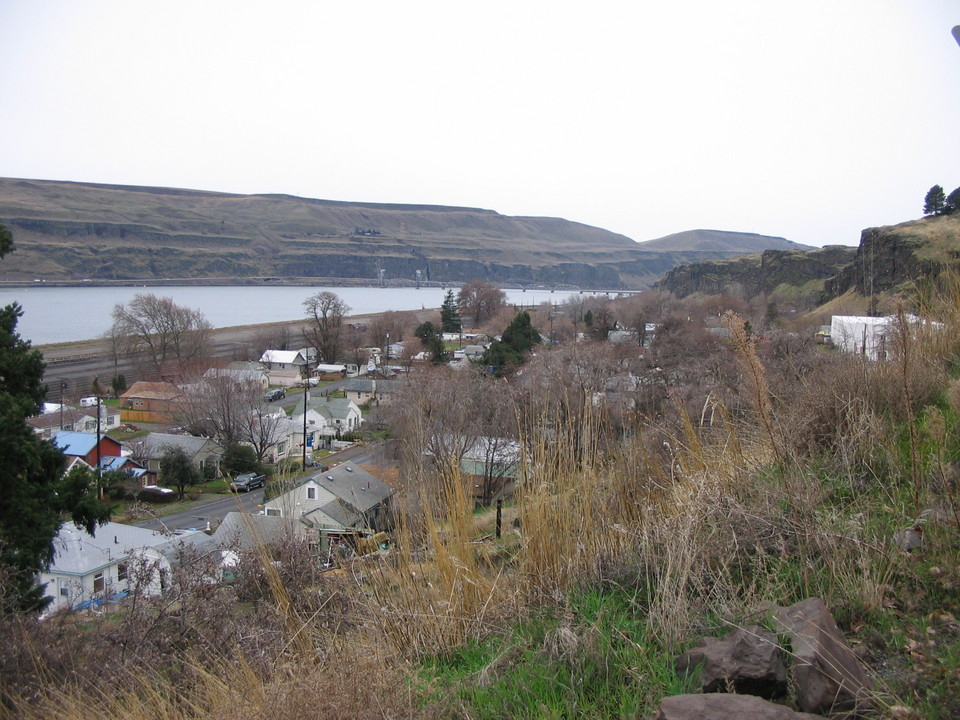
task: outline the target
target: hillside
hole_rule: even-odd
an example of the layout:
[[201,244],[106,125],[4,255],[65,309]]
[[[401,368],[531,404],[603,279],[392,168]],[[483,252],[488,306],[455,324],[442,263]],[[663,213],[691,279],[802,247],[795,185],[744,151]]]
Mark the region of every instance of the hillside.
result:
[[[633,289],[648,287],[665,272],[680,264],[749,252],[742,247],[706,242],[674,247],[664,241],[650,247],[609,231],[557,218],[507,216],[477,208],[337,202],[280,195],[241,195],[191,190],[0,178],[0,221],[12,229],[18,250],[4,264],[2,280],[132,281],[176,278],[265,279],[287,283],[299,278],[361,279],[373,283],[382,271],[386,282],[413,282],[418,270],[425,281],[456,282],[479,278],[501,283],[568,285],[586,288]],[[754,236],[759,244],[781,243],[783,239]]]
[[641,249],[649,251],[704,251],[746,254],[762,252],[766,250],[809,250],[814,248],[777,237],[766,236],[757,234],[703,229],[697,229],[671,234],[657,239],[641,242]]
[[942,216],[915,220],[892,226],[869,228],[862,232],[859,247],[832,246],[804,251],[787,251],[771,250],[730,260],[706,261],[678,267],[669,271],[656,286],[682,297],[697,293],[714,294],[735,291],[749,299],[759,294],[803,289],[806,294],[814,294],[818,303],[824,303],[846,294],[863,297],[873,294],[888,294],[911,287],[920,278],[938,277],[945,269],[955,268],[960,254],[960,216]]

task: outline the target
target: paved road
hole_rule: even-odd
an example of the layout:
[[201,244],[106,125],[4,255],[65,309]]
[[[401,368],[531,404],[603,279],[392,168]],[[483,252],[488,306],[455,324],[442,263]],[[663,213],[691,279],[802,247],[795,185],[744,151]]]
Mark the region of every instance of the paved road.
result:
[[159,518],[132,523],[136,526],[159,531],[173,531],[181,529],[206,529],[208,525],[215,526],[221,522],[228,512],[257,513],[263,500],[263,488],[249,492],[230,496],[214,495],[204,497],[194,502],[189,509]]

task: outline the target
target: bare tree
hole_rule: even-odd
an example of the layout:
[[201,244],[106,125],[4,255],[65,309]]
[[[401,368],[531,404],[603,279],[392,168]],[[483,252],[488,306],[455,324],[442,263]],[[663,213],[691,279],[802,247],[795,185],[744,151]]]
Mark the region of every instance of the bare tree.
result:
[[307,298],[303,303],[306,315],[310,318],[310,325],[304,332],[305,338],[318,352],[319,360],[328,363],[335,363],[344,348],[343,335],[343,319],[351,309],[338,295],[329,291],[321,291]]
[[260,462],[275,439],[275,431],[282,417],[276,414],[262,399],[262,386],[256,379],[240,377],[227,371],[214,371],[200,381],[183,388],[184,394],[179,405],[176,420],[192,433],[212,438],[224,446],[242,443],[252,446]]
[[506,294],[492,283],[477,279],[469,282],[462,286],[458,296],[458,305],[463,313],[470,316],[474,327],[478,327],[496,315],[500,309],[506,305]]
[[127,352],[143,353],[158,376],[180,375],[209,356],[210,348],[211,325],[200,311],[178,306],[169,297],[159,297],[153,294],[137,294],[128,305],[117,304],[113,311],[113,325],[109,333],[112,338],[123,339],[123,349]]
[[417,315],[411,311],[387,311],[374,318],[369,325],[369,338],[373,346],[384,348],[388,343],[400,342],[407,336],[418,323]]

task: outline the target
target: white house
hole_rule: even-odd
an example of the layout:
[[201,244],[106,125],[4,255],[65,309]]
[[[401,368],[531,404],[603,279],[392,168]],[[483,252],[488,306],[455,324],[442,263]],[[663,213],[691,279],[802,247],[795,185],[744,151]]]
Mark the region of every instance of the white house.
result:
[[834,346],[845,352],[864,355],[868,359],[872,360],[885,359],[892,339],[894,318],[890,317],[848,316],[832,316],[831,321],[830,337]]
[[177,564],[179,552],[185,546],[205,546],[212,540],[203,532],[193,532],[172,538],[155,531],[111,522],[96,528],[93,536],[71,522],[65,522],[54,539],[54,557],[49,569],[40,575],[40,583],[45,586],[45,596],[51,600],[47,613],[68,609],[81,609],[98,605],[124,596],[138,583],[143,592],[154,595],[163,591],[172,566]]
[[332,434],[352,432],[359,429],[363,421],[362,412],[359,407],[351,398],[335,398],[323,397],[310,401],[310,408],[314,410],[324,418],[327,427],[332,429]]
[[270,384],[285,387],[292,387],[303,381],[308,365],[308,354],[306,350],[266,350],[262,355],[259,362],[268,375]]

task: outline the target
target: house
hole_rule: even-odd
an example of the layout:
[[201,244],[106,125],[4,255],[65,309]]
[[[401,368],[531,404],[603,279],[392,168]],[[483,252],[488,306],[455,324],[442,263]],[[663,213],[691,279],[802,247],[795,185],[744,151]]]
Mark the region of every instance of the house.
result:
[[[55,410],[27,419],[27,423],[33,428],[35,433],[46,439],[51,439],[62,430],[91,433],[95,433],[97,429],[96,410],[80,410],[67,406],[63,406]],[[102,433],[120,426],[120,414],[118,410],[100,405],[100,427]]]
[[277,385],[283,387],[293,387],[300,383],[308,375],[309,356],[306,350],[265,350],[259,361],[263,369],[267,373],[270,385]]
[[121,396],[121,418],[122,422],[143,423],[168,423],[172,421],[182,394],[176,386],[165,382],[155,382],[137,381],[125,392]]
[[107,456],[100,459],[100,467],[103,472],[125,472],[130,478],[138,483],[142,487],[156,486],[157,482],[157,473],[146,469],[142,464],[130,457]]
[[321,415],[326,421],[326,426],[332,429],[334,434],[348,433],[359,429],[363,421],[362,412],[356,403],[348,398],[335,398],[324,397],[316,399],[309,400],[309,407]]
[[395,491],[365,470],[357,466],[342,464],[328,471],[316,473],[301,481],[296,487],[266,502],[264,506],[264,514],[269,517],[293,518],[299,521],[301,532],[305,533],[311,530],[319,531],[322,537],[333,535],[374,533],[391,527],[392,518],[391,501]]
[[210,368],[202,376],[203,380],[209,382],[231,382],[238,386],[254,386],[261,393],[269,387],[269,376],[259,365],[247,364],[253,366],[244,368],[238,367]]
[[497,499],[511,496],[517,487],[525,478],[526,474],[521,445],[518,441],[508,438],[492,436],[458,437],[451,435],[437,435],[432,438],[425,453],[441,463],[456,462],[462,474],[473,486],[476,501],[487,504]]
[[213,477],[219,475],[220,465],[224,450],[220,445],[209,438],[153,432],[127,443],[131,455],[150,471],[160,472],[160,459],[170,448],[180,448],[204,477]]
[[171,568],[178,564],[181,551],[186,547],[208,547],[213,539],[200,531],[173,538],[152,530],[110,522],[96,528],[92,536],[72,522],[65,522],[60,528],[53,542],[53,559],[46,572],[41,573],[40,582],[44,587],[45,594],[51,601],[46,612],[92,607],[124,596],[138,585],[146,594],[155,595],[163,591]]
[[61,449],[68,458],[78,458],[84,461],[90,467],[96,467],[103,457],[122,456],[123,447],[121,443],[106,435],[93,433],[65,431],[61,431],[56,434],[52,440],[54,445]]
[[[845,352],[863,355],[867,359],[875,361],[887,359],[893,349],[897,331],[898,318],[892,316],[880,317],[858,316],[832,316],[829,337],[833,346]],[[913,315],[907,315],[905,319],[911,333],[932,329],[937,330],[943,327],[942,323],[923,320]]]
[[307,449],[306,454],[309,459],[314,450],[329,446],[336,433],[335,429],[329,427],[326,418],[315,410],[308,408],[306,415],[306,432],[304,432],[304,414],[301,407],[300,413],[289,417],[285,415],[279,416],[271,431],[264,458],[265,462],[274,463],[285,458],[303,458],[305,443]]
[[235,551],[248,551],[264,546],[271,546],[294,534],[298,529],[294,518],[262,515],[253,515],[246,513],[228,512],[212,536],[218,547]]
[[346,398],[359,405],[372,401],[377,402],[389,400],[390,396],[400,388],[395,381],[379,379],[375,377],[368,377],[351,378],[342,388]]

